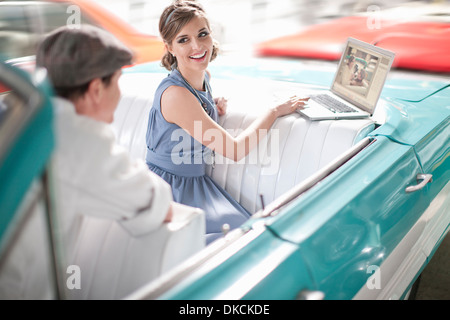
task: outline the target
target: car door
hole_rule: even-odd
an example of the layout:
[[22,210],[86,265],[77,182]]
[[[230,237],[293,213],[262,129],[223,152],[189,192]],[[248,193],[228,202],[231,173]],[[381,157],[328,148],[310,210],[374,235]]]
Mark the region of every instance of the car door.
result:
[[420,99],[395,99],[395,104],[407,117],[410,121],[404,121],[401,117],[394,120],[394,126],[383,128],[378,134],[386,137],[403,145],[407,145],[412,147],[419,163],[420,167],[416,173],[416,183],[408,187],[406,192],[419,194],[428,205],[421,216],[384,264],[385,268],[397,269],[392,276],[388,287],[378,294],[359,291],[358,297],[386,299],[404,297],[430,260],[448,231],[448,227],[450,223],[450,171],[450,111],[449,104],[450,98],[449,85],[444,85],[433,93]]

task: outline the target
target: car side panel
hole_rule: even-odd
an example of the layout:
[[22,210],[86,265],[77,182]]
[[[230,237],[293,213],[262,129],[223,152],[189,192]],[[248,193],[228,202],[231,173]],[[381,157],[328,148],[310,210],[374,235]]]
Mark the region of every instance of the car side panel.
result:
[[415,149],[424,173],[433,175],[433,181],[428,184],[429,194],[430,198],[434,198],[442,189],[450,179],[450,115],[443,119],[441,123],[432,130],[422,139],[416,144]]
[[428,200],[420,194],[406,194],[405,187],[416,183],[416,176],[421,170],[413,149],[409,146],[397,144],[384,137],[380,138],[328,178],[328,182],[317,186],[314,191],[301,197],[271,222],[269,228],[281,238],[291,242],[298,243],[309,267],[319,290],[324,291],[326,299],[351,299],[361,287],[365,285],[374,268],[385,260],[416,221],[428,205]]

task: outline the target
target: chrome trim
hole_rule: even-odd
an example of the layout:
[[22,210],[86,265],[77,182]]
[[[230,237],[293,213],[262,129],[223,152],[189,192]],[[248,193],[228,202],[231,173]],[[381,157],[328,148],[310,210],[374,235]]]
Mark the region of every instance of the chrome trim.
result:
[[325,296],[324,292],[320,291],[316,291],[305,289],[299,292],[297,296],[297,300],[324,300]]
[[51,167],[47,166],[42,175],[41,178],[43,186],[43,197],[46,215],[47,230],[49,237],[49,246],[51,258],[51,266],[53,273],[53,278],[55,294],[57,300],[63,300],[67,298],[66,291],[65,273],[63,267],[63,252],[64,250],[62,246],[63,243],[55,208],[55,200],[51,191],[54,190]]
[[430,182],[432,182],[432,175],[430,174],[418,174],[416,178],[418,184],[416,185],[407,187],[405,190],[406,193],[410,193],[421,190],[422,189]]

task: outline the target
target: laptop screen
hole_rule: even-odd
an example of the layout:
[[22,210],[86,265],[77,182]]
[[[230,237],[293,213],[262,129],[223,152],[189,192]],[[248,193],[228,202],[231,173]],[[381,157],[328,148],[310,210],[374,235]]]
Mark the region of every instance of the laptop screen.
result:
[[349,38],[347,44],[340,61],[337,72],[333,81],[331,91],[341,97],[373,115],[374,110],[384,85],[388,73],[391,67],[394,57],[394,53],[360,41],[355,39]]

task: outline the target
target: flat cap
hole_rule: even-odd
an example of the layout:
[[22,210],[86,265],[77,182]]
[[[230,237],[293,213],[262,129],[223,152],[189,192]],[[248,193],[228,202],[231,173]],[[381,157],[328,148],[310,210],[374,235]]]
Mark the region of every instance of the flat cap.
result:
[[66,26],[58,28],[45,37],[38,47],[36,57],[36,65],[47,69],[50,79],[55,87],[73,87],[85,84],[94,79],[110,75],[124,66],[132,63],[133,55],[130,49],[123,44],[110,33],[97,27],[90,25],[82,25],[77,28],[70,28]]

